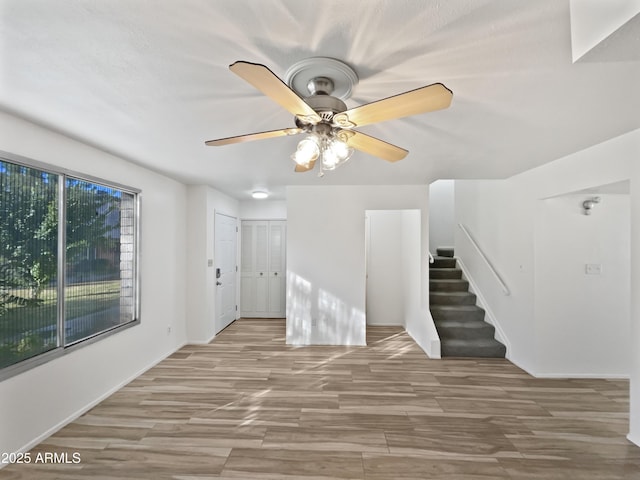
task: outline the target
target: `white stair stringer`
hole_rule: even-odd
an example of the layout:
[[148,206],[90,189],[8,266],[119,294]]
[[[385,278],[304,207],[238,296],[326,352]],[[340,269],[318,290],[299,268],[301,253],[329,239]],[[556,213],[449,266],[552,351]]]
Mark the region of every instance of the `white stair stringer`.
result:
[[467,280],[469,283],[469,292],[476,294],[476,301],[478,306],[485,310],[485,321],[495,327],[495,339],[504,344],[506,348],[506,353],[505,357],[510,360],[511,347],[509,341],[500,324],[487,303],[474,280],[469,274],[463,262],[459,257],[455,257],[459,268],[462,272],[463,279]]

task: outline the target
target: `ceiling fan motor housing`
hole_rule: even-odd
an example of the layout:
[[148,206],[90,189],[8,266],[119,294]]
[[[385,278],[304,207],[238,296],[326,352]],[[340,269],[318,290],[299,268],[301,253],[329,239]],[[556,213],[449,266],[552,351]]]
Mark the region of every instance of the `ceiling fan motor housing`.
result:
[[[315,95],[305,98],[305,102],[314,110],[316,111],[323,121],[331,122],[334,114],[346,111],[347,107],[343,101],[330,95],[320,94],[322,95]],[[296,123],[298,126],[299,119],[296,117]]]

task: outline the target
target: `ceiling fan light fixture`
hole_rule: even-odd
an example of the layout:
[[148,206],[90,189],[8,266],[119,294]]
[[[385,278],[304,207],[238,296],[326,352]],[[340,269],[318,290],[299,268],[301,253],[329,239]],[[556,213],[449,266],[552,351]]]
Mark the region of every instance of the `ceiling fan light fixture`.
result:
[[310,135],[299,142],[296,150],[291,157],[296,164],[303,166],[307,166],[318,158],[320,154],[320,148],[319,141],[314,135]]
[[353,148],[349,147],[347,143],[341,140],[337,139],[331,139],[329,147],[335,154],[341,162],[347,161],[351,156],[355,150]]
[[252,198],[257,199],[264,199],[268,198],[269,194],[267,192],[263,191],[253,191],[252,194]]
[[348,146],[345,142],[337,139],[328,139],[324,146],[322,154],[322,170],[333,170],[347,161],[352,155],[354,150]]

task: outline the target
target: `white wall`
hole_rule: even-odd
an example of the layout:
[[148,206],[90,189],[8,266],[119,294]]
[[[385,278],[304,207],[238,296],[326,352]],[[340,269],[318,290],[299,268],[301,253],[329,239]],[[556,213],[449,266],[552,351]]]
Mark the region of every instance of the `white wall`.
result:
[[0,149],[60,167],[142,189],[140,250],[141,298],[141,320],[140,324],[11,378],[0,382],[0,452],[14,452],[34,445],[184,344],[186,340],[186,223],[184,215],[186,208],[186,187],[180,183],[68,138],[4,113],[0,113]]
[[286,201],[270,200],[248,200],[239,202],[239,218],[243,220],[285,220],[287,217],[287,210]]
[[[399,325],[404,326],[404,314],[403,275],[404,265],[402,261],[403,223],[403,211],[393,210],[367,210],[366,214],[368,218],[367,247],[366,310],[366,325]],[[415,260],[419,263],[419,255]]]
[[[458,228],[456,232],[456,253],[462,260],[512,347],[508,353],[511,360],[533,374],[560,375],[569,373],[587,375],[592,373],[584,366],[581,372],[565,372],[562,365],[549,365],[548,360],[553,347],[550,337],[538,329],[537,309],[544,307],[536,298],[535,253],[536,231],[542,227],[536,225],[539,203],[543,199],[630,179],[630,163],[637,153],[640,131],[638,130],[505,180],[477,181],[468,180],[456,181],[456,221],[464,224],[472,233],[511,290],[511,296],[504,295],[499,285]],[[613,363],[600,365],[600,371],[616,375],[622,374]],[[545,280],[537,279],[538,285]]]
[[438,247],[452,247],[454,244],[455,220],[455,180],[438,180],[430,184],[429,189],[429,244],[433,255]]
[[[350,344],[361,345],[365,344],[365,221],[365,210],[420,209],[422,219],[427,217],[428,201],[428,186],[355,186],[287,187],[288,236],[287,244],[287,344]],[[420,278],[425,279],[420,288],[420,306],[427,308],[423,319],[416,317],[412,335],[425,350],[431,348],[430,337],[432,321],[428,313],[428,223],[421,221],[420,242]]]
[[429,225],[422,212],[415,210],[403,210],[402,215],[402,230],[401,249],[402,277],[404,309],[404,327],[407,332],[425,352],[431,358],[440,358],[440,340],[429,309],[428,298],[428,265],[425,273],[421,260],[426,258],[424,253],[428,247],[423,240],[429,236],[423,229]]
[[455,234],[455,251],[469,279],[478,287],[476,292],[496,324],[496,330],[504,332],[508,345],[517,347],[506,350],[508,358],[529,372],[535,371],[534,361],[536,348],[534,332],[533,221],[534,210],[527,198],[511,181],[490,180],[486,181],[456,180],[455,194],[456,210],[456,223],[463,223],[507,284],[511,294],[507,296],[487,265],[478,254],[470,241],[456,225]]
[[[188,191],[188,207],[187,211],[188,233],[188,249],[187,260],[188,264],[187,295],[187,331],[189,343],[200,344],[209,342],[214,338],[216,331],[216,315],[215,268],[216,262],[214,249],[215,245],[215,212],[237,218],[239,217],[239,205],[238,201],[208,186],[189,186]],[[239,286],[235,296],[239,296]],[[241,251],[238,244],[237,252]]]
[[[600,194],[601,201],[588,216],[583,213],[582,202],[594,195],[570,194],[539,201],[536,221],[535,260],[535,304],[536,338],[540,339],[537,345],[544,346],[544,354],[536,356],[537,375],[628,376],[631,354],[629,339],[630,326],[630,195]],[[586,264],[601,265],[601,273],[597,275],[586,273]]]
[[[510,359],[531,373],[551,376],[570,374],[576,376],[593,374],[594,364],[568,365],[552,361],[555,347],[541,326],[539,312],[544,312],[542,302],[534,294],[537,285],[545,280],[535,276],[536,226],[539,202],[543,199],[631,179],[631,292],[637,292],[640,287],[640,232],[640,193],[637,185],[640,181],[640,170],[637,164],[640,151],[640,130],[636,130],[503,181],[456,181],[456,220],[468,226],[506,280],[511,290],[511,296],[505,296],[458,229],[456,233],[456,254],[463,258],[511,345]],[[601,355],[597,374],[629,374],[631,381],[631,438],[640,445],[640,361],[640,297],[634,293],[631,297],[631,317],[630,340],[628,345],[604,344],[605,340],[612,341],[603,334],[600,349],[629,348],[630,363],[624,372],[620,371],[618,354],[611,356]],[[567,366],[574,367],[572,372],[563,371]],[[592,323],[588,329],[601,327]]]

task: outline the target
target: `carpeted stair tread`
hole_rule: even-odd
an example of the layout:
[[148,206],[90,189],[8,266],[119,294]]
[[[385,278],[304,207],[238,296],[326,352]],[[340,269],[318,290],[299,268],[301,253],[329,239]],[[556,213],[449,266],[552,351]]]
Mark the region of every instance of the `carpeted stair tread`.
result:
[[476,305],[476,295],[467,291],[452,291],[450,292],[430,291],[430,303],[432,306],[439,305]]
[[441,355],[449,357],[476,357],[493,358],[495,357],[504,358],[506,352],[506,348],[503,344],[492,338],[488,339],[450,339],[446,338],[441,340]]
[[468,291],[469,283],[468,281],[460,279],[430,279],[429,282],[431,291]]
[[432,305],[430,308],[431,313],[434,320],[459,320],[480,321],[484,321],[485,310],[475,305]]
[[434,262],[430,264],[430,268],[454,268],[456,265],[456,259],[454,258],[438,256],[434,256]]
[[444,320],[435,322],[441,339],[462,339],[471,340],[494,339],[495,330],[493,326],[481,320]]
[[453,258],[454,256],[454,248],[452,247],[440,247],[436,249],[436,251],[438,256],[445,257]]
[[[445,312],[450,311],[457,311],[474,312],[479,311],[484,312],[484,309],[475,305],[436,305],[432,307],[435,309],[433,310]],[[457,292],[460,293],[462,292]]]
[[461,279],[462,275],[462,271],[458,268],[435,268],[431,269],[429,275],[431,279]]

